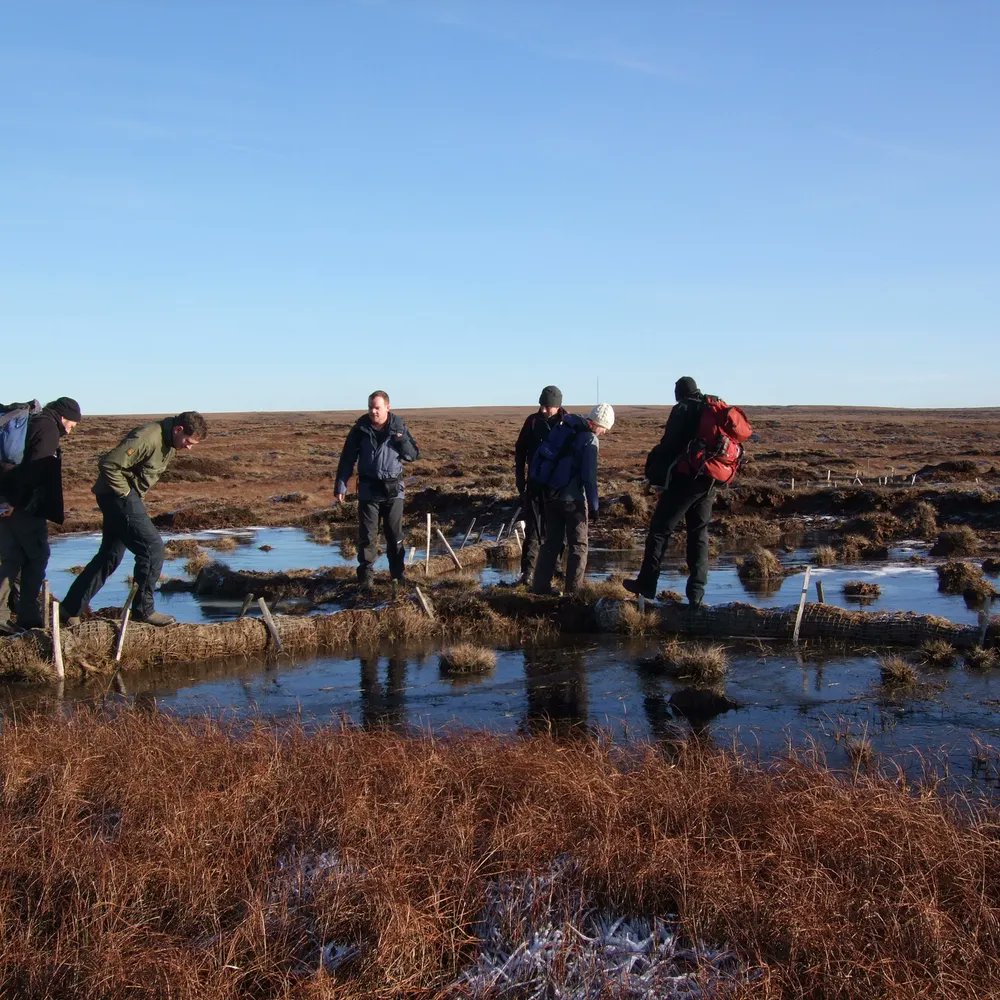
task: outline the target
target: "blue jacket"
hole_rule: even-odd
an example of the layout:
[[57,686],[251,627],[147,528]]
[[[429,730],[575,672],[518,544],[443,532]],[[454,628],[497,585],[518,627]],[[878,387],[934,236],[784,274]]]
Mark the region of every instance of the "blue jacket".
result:
[[394,497],[403,494],[403,463],[419,459],[419,450],[403,419],[390,412],[387,426],[378,432],[373,426],[367,414],[360,417],[348,433],[338,466],[336,476],[335,492],[341,496],[347,493],[347,482],[357,464],[358,474],[358,496],[362,502],[372,498]]
[[568,463],[569,478],[566,486],[557,491],[547,490],[549,499],[577,502],[586,502],[589,511],[593,514],[597,513],[599,506],[597,482],[597,473],[599,449],[599,441],[596,435],[590,430],[588,422],[584,417],[574,414],[566,414],[562,421],[577,431],[568,453],[559,461]]

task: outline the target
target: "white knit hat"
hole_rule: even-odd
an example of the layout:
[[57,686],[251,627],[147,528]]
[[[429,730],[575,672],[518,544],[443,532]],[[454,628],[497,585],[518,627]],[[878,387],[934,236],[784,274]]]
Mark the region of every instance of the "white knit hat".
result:
[[615,415],[612,405],[605,403],[598,403],[592,409],[589,415],[589,420],[598,426],[609,430],[613,427],[615,420]]

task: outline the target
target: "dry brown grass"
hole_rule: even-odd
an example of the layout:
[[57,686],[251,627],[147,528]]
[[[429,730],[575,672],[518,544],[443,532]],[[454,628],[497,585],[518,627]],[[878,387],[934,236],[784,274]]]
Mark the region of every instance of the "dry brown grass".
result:
[[460,643],[441,650],[439,657],[439,664],[442,673],[448,675],[462,675],[485,674],[494,669],[497,659],[495,650],[470,643]]
[[198,540],[193,538],[175,538],[167,541],[164,546],[165,559],[193,558],[200,553],[200,544]]
[[198,573],[203,569],[213,563],[213,558],[206,553],[201,551],[197,551],[184,563],[184,569],[185,573],[193,577],[197,577]]
[[232,535],[220,535],[201,540],[201,546],[221,552],[232,551],[237,548],[239,543],[236,537]]
[[956,658],[956,650],[951,644],[943,640],[929,640],[921,645],[918,652],[922,662],[929,666],[941,668],[949,668],[953,666]]
[[881,587],[876,583],[856,580],[854,581],[847,581],[843,584],[842,591],[845,596],[852,596],[872,599],[881,595]]
[[966,525],[944,529],[939,534],[935,543],[930,550],[931,556],[965,556],[974,555],[979,551],[980,541],[978,536],[972,528]]
[[830,566],[835,564],[837,560],[837,554],[834,548],[828,545],[823,545],[815,548],[813,552],[812,559],[813,564],[819,566]]
[[932,504],[924,500],[920,500],[908,507],[903,514],[906,518],[905,527],[907,532],[921,538],[928,539],[934,537],[938,529],[936,510]]
[[959,593],[971,596],[978,599],[984,599],[994,596],[996,592],[992,586],[985,578],[982,570],[979,566],[957,560],[952,560],[937,567],[938,581],[938,589],[945,593]]
[[785,574],[783,568],[777,556],[769,550],[758,546],[750,553],[737,561],[737,572],[741,580],[760,581],[777,581]]
[[983,671],[997,669],[1000,665],[1000,651],[995,648],[973,647],[963,652],[963,658],[966,664],[972,669]]
[[882,683],[887,687],[896,688],[911,688],[917,684],[917,673],[911,664],[901,656],[895,655],[890,655],[880,658],[879,666]]
[[697,684],[709,685],[715,684],[727,674],[729,669],[729,659],[725,645],[694,642],[683,642],[677,638],[671,638],[662,645],[653,663],[676,672],[681,678],[693,680]]
[[[727,943],[763,976],[736,996],[766,1000],[916,1000],[993,997],[1000,972],[1000,848],[995,811],[961,815],[930,791],[913,796],[899,783],[861,772],[846,781],[808,762],[789,760],[766,770],[724,754],[683,745],[668,759],[656,752],[621,752],[584,739],[559,744],[544,736],[510,742],[482,735],[447,742],[336,729],[308,733],[126,714],[105,722],[80,714],[68,719],[33,719],[6,726],[0,737],[3,807],[0,817],[0,995],[29,999],[86,997],[197,1000],[440,997],[478,950],[476,920],[493,884],[552,869],[560,857],[576,859],[581,893],[622,914],[678,914],[683,930],[696,941]],[[335,941],[358,948],[356,960],[331,973],[321,969],[321,948]]]

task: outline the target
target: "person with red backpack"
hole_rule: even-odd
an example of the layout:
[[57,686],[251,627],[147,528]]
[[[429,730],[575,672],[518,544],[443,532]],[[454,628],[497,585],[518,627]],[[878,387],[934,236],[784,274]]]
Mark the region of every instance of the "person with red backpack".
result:
[[743,459],[743,442],[750,438],[752,429],[743,411],[716,397],[703,394],[692,377],[684,376],[675,383],[676,405],[672,408],[660,442],[650,453],[646,463],[646,477],[652,486],[663,489],[650,521],[642,564],[636,579],[623,581],[626,591],[648,598],[655,598],[663,555],[670,537],[682,520],[686,522],[688,579],[685,591],[689,602],[694,607],[702,605],[708,572],[709,543],[708,532],[714,500],[720,484],[726,485],[732,482]]

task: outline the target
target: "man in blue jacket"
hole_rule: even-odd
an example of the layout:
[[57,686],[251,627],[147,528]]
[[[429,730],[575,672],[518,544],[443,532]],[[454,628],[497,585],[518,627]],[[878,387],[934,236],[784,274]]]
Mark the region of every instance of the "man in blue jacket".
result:
[[597,472],[598,466],[599,438],[613,427],[615,416],[611,404],[599,403],[593,407],[587,418],[567,413],[558,430],[554,428],[545,445],[555,453],[549,461],[544,446],[538,449],[532,465],[535,480],[540,484],[545,520],[544,536],[531,587],[533,594],[552,594],[551,582],[564,538],[567,549],[565,593],[573,593],[584,583],[589,543],[589,522],[597,519],[599,506]]
[[347,491],[347,482],[358,465],[358,580],[362,589],[370,590],[377,551],[377,536],[380,519],[385,535],[391,580],[400,581],[404,579],[404,545],[402,527],[403,503],[403,463],[419,459],[419,449],[401,417],[392,413],[388,393],[379,389],[368,397],[368,412],[358,419],[348,434],[337,468],[334,501],[343,504]]

